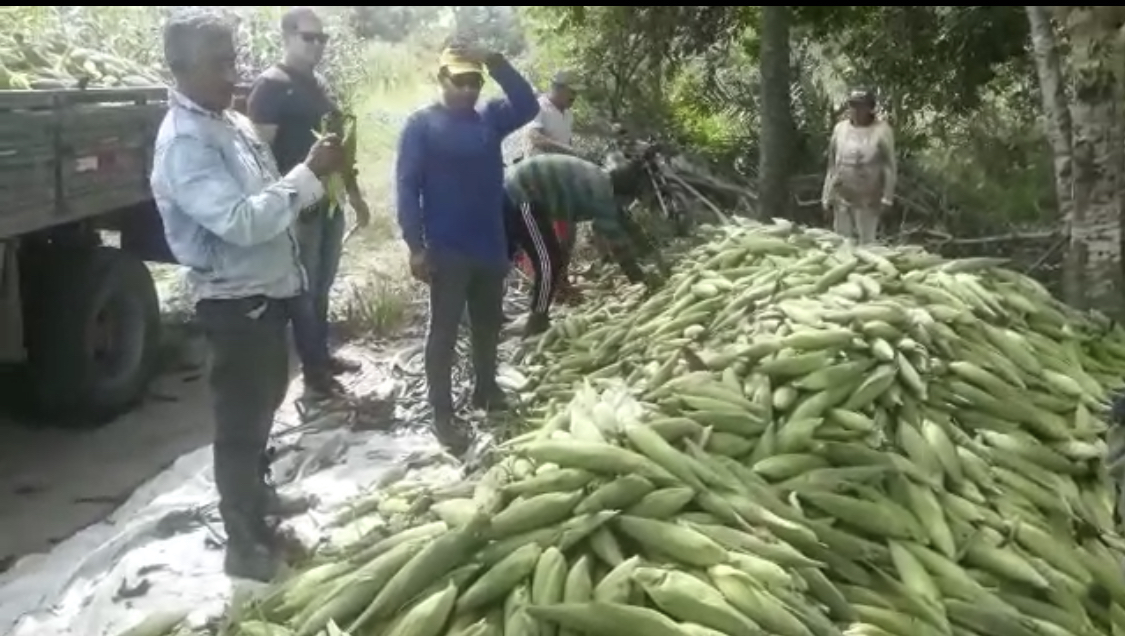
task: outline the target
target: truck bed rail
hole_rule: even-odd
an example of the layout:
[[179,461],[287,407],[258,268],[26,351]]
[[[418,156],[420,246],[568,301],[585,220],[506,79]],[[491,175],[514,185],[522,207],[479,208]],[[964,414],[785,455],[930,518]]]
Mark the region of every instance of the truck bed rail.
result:
[[0,111],[52,108],[57,108],[75,104],[141,103],[162,102],[166,101],[168,88],[164,87],[147,87],[145,88],[105,88],[42,90],[0,90]]
[[0,91],[0,239],[6,238],[135,205],[151,198],[148,181],[154,139],[166,107],[166,87],[107,89],[74,89],[39,91]]

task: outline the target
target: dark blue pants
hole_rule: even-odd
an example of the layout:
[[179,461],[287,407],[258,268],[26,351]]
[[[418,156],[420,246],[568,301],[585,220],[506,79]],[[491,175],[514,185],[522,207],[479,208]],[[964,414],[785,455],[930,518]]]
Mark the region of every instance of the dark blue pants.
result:
[[342,251],[342,241],[345,231],[345,213],[337,208],[332,214],[319,210],[306,212],[298,221],[295,228],[302,262],[306,273],[308,287],[293,315],[293,330],[296,346],[306,380],[313,376],[330,377],[330,356],[328,327],[330,292],[337,273]]

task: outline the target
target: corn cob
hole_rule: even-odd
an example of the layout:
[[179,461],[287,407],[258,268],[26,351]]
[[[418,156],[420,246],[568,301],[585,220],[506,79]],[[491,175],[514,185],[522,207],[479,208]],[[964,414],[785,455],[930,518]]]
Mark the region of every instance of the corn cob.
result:
[[343,175],[355,171],[357,146],[356,119],[353,114],[333,110],[322,118],[320,128],[313,132],[318,139],[329,134],[334,134],[339,138],[344,158],[344,165],[342,169],[327,176],[323,180],[326,197],[330,205],[328,214],[334,214],[336,210],[344,208],[347,198],[346,180]]
[[[1056,303],[1038,284],[985,258],[948,262],[916,250],[852,246],[827,233],[779,224],[717,227],[714,238],[687,255],[664,289],[646,298],[629,289],[558,322],[523,353],[528,395],[544,414],[526,432],[502,446],[498,462],[471,487],[436,498],[433,490],[390,486],[353,506],[354,516],[398,519],[395,529],[333,550],[350,559],[345,567],[318,566],[277,586],[261,609],[265,623],[306,631],[328,625],[326,614],[376,635],[416,629],[423,604],[455,608],[422,627],[437,634],[592,634],[836,636],[1018,634],[1111,635],[1125,630],[1125,583],[1120,574],[1125,542],[1112,522],[1117,489],[1102,467],[1105,402],[1125,374],[1125,328]],[[357,597],[337,614],[345,589]],[[391,575],[383,572],[393,557],[404,561]]]

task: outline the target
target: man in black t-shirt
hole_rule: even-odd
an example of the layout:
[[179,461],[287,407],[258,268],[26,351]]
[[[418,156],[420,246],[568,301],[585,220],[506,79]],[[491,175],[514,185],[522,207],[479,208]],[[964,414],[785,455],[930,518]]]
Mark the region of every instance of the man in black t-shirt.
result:
[[[315,11],[308,7],[295,7],[283,16],[281,26],[285,54],[284,62],[267,69],[255,82],[247,102],[248,113],[263,139],[270,143],[279,168],[283,172],[302,160],[315,141],[314,131],[319,129],[323,116],[337,108],[323,77],[314,70],[321,60],[329,37]],[[344,234],[344,212],[325,199],[303,212],[297,222],[296,234],[307,279],[307,301],[300,316],[294,316],[294,336],[302,364],[307,398],[321,399],[341,393],[342,388],[334,376],[359,370],[356,363],[331,355],[328,345],[329,293],[338,269]],[[349,202],[355,213],[357,226],[363,227],[370,221],[370,212],[358,188],[354,169],[344,175]]]

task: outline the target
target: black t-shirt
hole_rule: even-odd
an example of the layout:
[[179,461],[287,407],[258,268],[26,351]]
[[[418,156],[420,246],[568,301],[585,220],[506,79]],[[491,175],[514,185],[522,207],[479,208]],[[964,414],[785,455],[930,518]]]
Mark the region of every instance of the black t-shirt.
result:
[[304,74],[282,65],[275,65],[260,75],[253,85],[247,103],[248,115],[255,124],[277,125],[277,132],[271,146],[279,168],[283,174],[305,159],[309,150],[315,141],[313,130],[319,130],[323,116],[337,108],[323,78],[318,74]]

